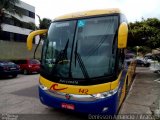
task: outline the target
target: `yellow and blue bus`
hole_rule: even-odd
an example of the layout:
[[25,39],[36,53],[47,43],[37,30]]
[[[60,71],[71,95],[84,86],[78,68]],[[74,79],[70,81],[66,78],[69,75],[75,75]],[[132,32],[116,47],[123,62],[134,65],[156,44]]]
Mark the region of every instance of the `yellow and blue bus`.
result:
[[56,108],[62,109],[66,109],[72,111],[83,113],[100,114],[105,114],[112,115],[117,113],[125,97],[132,80],[134,74],[135,68],[134,62],[128,66],[124,61],[125,57],[125,49],[127,45],[128,28],[127,23],[126,17],[121,13],[119,9],[107,9],[105,10],[97,10],[87,11],[69,14],[55,18],[50,25],[49,29],[39,30],[33,32],[28,36],[27,41],[28,50],[32,50],[32,46],[33,38],[37,35],[46,35],[43,44],[42,54],[41,61],[41,69],[39,81],[39,97],[41,102],[45,105]]

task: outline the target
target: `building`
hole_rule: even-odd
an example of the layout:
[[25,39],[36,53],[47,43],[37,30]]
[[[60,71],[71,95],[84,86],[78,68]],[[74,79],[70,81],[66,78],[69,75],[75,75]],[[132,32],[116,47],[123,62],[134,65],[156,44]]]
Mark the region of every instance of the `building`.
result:
[[[9,15],[5,17],[4,22],[2,25],[2,33],[0,37],[1,40],[8,41],[27,42],[26,41],[26,39],[29,33],[35,29],[35,25],[34,27],[35,21],[35,7],[28,4],[24,2],[20,1],[20,3],[16,5],[16,9],[22,11],[22,17],[21,17],[17,15]],[[12,17],[13,16],[15,17]]]

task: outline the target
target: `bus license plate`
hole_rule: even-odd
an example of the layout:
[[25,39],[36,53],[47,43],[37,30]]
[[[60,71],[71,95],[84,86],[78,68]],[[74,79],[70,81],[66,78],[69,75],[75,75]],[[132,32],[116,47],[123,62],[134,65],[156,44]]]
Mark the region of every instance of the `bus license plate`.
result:
[[75,108],[73,104],[69,104],[63,103],[62,102],[61,107],[67,109],[74,110]]

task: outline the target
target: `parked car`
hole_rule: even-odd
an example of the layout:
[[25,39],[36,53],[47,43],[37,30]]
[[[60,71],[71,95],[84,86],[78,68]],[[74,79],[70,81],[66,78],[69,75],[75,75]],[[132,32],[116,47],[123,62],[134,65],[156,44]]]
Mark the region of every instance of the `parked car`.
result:
[[153,55],[151,54],[149,55],[145,55],[144,57],[144,61],[149,62],[150,62],[154,59],[155,59]]
[[130,65],[131,62],[135,62],[133,63],[137,62],[135,60],[135,54],[131,53],[127,53],[125,56],[125,63],[127,63],[127,65]]
[[34,72],[39,73],[40,69],[40,64],[39,60],[33,59],[27,59],[25,60],[14,60],[14,63],[18,64],[20,67],[22,73],[25,74],[36,73]]
[[150,66],[150,70],[156,73],[159,73],[160,75],[160,62],[156,61],[152,61]]
[[160,75],[160,54],[155,54],[154,56],[153,54],[153,59],[150,60],[150,65],[151,63],[150,67],[150,70],[156,73],[159,73]]
[[136,59],[136,62],[137,66],[145,67],[149,67],[150,65],[150,63],[141,59]]
[[9,61],[0,61],[0,77],[8,76],[17,77],[17,76],[20,72],[20,67],[14,63]]

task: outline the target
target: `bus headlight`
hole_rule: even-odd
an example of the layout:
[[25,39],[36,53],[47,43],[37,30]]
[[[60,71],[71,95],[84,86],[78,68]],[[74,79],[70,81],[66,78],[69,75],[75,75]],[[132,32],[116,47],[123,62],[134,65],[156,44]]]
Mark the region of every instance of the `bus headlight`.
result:
[[105,92],[101,93],[93,94],[92,96],[96,98],[97,99],[101,99],[112,96],[113,95],[116,93],[117,93],[118,89],[118,86],[116,89]]
[[48,88],[41,84],[38,86],[43,90],[45,91],[49,89]]

